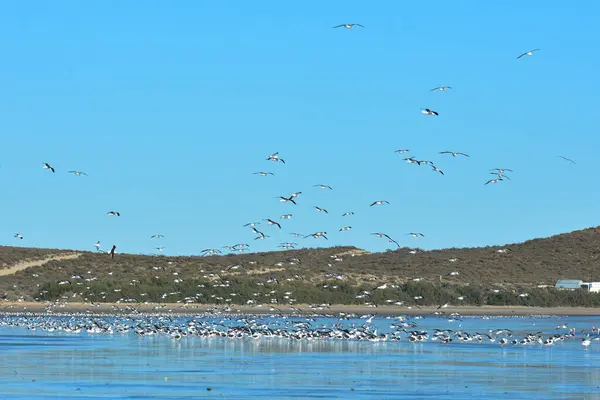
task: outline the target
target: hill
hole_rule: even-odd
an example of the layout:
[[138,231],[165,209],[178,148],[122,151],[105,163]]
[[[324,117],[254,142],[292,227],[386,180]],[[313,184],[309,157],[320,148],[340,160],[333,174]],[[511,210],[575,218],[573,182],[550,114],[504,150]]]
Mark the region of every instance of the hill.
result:
[[[354,247],[339,247],[203,257],[176,257],[118,254],[114,260],[104,253],[77,252],[80,256],[55,260],[51,257],[74,252],[64,250],[0,247],[0,271],[22,261],[40,260],[38,264],[0,278],[0,297],[6,300],[53,300],[57,299],[94,302],[177,302],[223,304],[297,303],[434,305],[448,302],[452,304],[529,305],[556,306],[567,305],[600,306],[600,295],[537,288],[541,285],[554,285],[557,279],[581,279],[587,281],[600,281],[600,228],[589,229],[508,245],[477,248],[457,248],[428,251],[406,248],[378,253],[370,253]],[[528,297],[517,296],[528,292]]]

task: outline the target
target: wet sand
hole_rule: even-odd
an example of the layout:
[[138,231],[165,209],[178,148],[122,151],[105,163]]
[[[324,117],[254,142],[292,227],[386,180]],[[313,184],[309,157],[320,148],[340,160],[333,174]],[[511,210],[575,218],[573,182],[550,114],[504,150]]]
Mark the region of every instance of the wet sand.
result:
[[[77,313],[86,312],[116,314],[125,313],[131,313],[131,309],[135,308],[139,313],[163,313],[196,314],[211,312],[217,310],[240,314],[291,314],[297,312],[286,306],[275,307],[266,305],[261,307],[243,305],[232,305],[228,306],[220,305],[196,304],[184,306],[178,303],[166,304],[121,304],[103,303],[92,305],[85,303],[68,303],[50,307],[50,303],[30,302],[0,302],[0,312],[17,313],[29,312],[40,313],[47,313],[49,308],[53,313]],[[441,309],[434,307],[411,308],[394,306],[369,307],[353,305],[332,305],[328,307],[322,307],[313,311],[308,305],[298,305],[294,307],[306,313],[332,314],[347,313],[389,315],[429,315],[437,312],[446,315],[457,313],[461,315],[484,316],[530,316],[534,315],[573,316],[600,316],[600,308],[566,307],[554,307],[550,308],[517,306],[452,306]]]

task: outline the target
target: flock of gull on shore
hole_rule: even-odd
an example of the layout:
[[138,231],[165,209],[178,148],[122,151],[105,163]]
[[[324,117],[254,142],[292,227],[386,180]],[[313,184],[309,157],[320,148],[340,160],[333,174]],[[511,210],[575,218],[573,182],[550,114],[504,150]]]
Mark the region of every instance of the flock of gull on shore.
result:
[[[179,340],[186,337],[258,340],[263,339],[284,339],[298,341],[342,341],[395,342],[403,341],[417,343],[436,341],[442,344],[459,343],[483,343],[520,346],[538,345],[547,347],[567,341],[578,340],[586,350],[593,341],[600,341],[600,328],[593,326],[589,329],[578,330],[565,323],[557,325],[554,333],[534,332],[518,332],[505,328],[492,329],[482,332],[468,332],[460,328],[454,329],[419,329],[419,320],[427,317],[388,316],[376,318],[375,314],[360,315],[340,313],[336,316],[319,314],[266,316],[262,315],[224,315],[219,313],[184,318],[167,314],[155,315],[136,315],[94,316],[79,314],[61,316],[23,315],[0,315],[0,327],[18,328],[48,333],[125,335],[130,334],[141,337],[160,336]],[[447,321],[464,321],[455,316]]]

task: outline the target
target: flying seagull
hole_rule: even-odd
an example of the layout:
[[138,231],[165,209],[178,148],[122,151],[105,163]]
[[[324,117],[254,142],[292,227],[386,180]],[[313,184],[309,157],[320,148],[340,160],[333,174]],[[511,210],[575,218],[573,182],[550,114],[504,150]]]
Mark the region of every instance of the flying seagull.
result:
[[461,152],[444,151],[439,153],[440,154],[450,154],[454,157],[458,156],[456,155],[461,155],[466,157],[470,157],[470,156],[466,154]]
[[317,233],[310,234],[305,236],[304,238],[312,237],[315,238],[323,237],[324,238],[327,240],[329,239],[326,236],[327,232],[315,232]]
[[364,26],[360,24],[354,23],[350,24],[341,24],[337,26],[332,27],[334,28],[338,28],[343,27],[347,29],[351,29],[355,26],[358,26],[364,28]]
[[576,163],[572,160],[566,157],[562,156],[558,155],[560,156],[556,156],[568,162],[570,162],[574,164]]
[[347,216],[355,215],[354,214],[354,212],[346,212],[342,214],[342,217]]
[[242,226],[247,227],[255,227],[253,226],[258,225],[261,223],[259,222],[250,222]]
[[339,231],[348,231],[352,229],[352,227],[350,226],[346,226],[341,228],[340,227]]
[[111,216],[120,216],[120,212],[114,211],[110,211],[106,213],[108,214],[106,215]]
[[155,234],[150,237],[151,239],[156,238],[164,238],[164,235],[160,234]]
[[313,185],[313,187],[320,187],[322,189],[327,189],[332,190],[332,187],[328,185],[318,184],[317,185]]
[[280,218],[281,219],[290,219],[292,218],[292,214],[283,214],[285,215],[281,215]]
[[444,172],[438,168],[434,165],[432,164],[431,166],[434,172],[438,172],[443,175],[444,175]]
[[94,246],[98,252],[100,249],[100,241],[97,241],[94,245]]
[[374,202],[370,204],[370,207],[377,205],[390,204],[388,201],[384,200],[380,200],[378,201],[374,201]]
[[493,184],[500,183],[498,182],[503,181],[503,178],[497,178],[489,180],[483,185]]
[[452,87],[448,86],[439,86],[441,87],[437,87],[430,90],[431,91],[444,91],[448,89],[452,89]]
[[395,153],[403,154],[408,152],[411,150],[407,149],[397,149],[399,150],[395,150]]
[[68,171],[68,173],[71,173],[77,176],[79,176],[83,175],[87,176],[88,175],[84,172],[78,171]]
[[378,233],[371,233],[374,235],[379,238],[385,238],[390,242],[396,244],[399,248],[401,247],[398,242],[393,239],[388,235],[384,233],[376,232]]
[[259,175],[263,177],[265,177],[269,175],[275,176],[274,175],[274,173],[270,172],[257,172],[253,173],[255,175]]
[[280,202],[290,202],[295,205],[297,205],[297,204],[293,198],[293,197],[290,196],[290,197],[279,196]]
[[48,163],[44,163],[43,167],[44,169],[48,169],[53,173],[55,173],[55,171],[54,167],[53,167],[49,164]]
[[408,162],[407,163],[411,164],[413,163],[417,163],[415,164],[420,165],[421,163],[421,161],[417,160],[413,157],[409,157],[402,159]]
[[280,162],[284,164],[285,164],[285,160],[279,157],[278,152],[276,152],[269,156],[267,159],[268,160],[276,162]]
[[23,235],[19,233],[16,233],[14,236],[14,237],[19,239],[23,239]]
[[314,206],[314,207],[317,211],[327,213],[328,215],[328,211],[326,209],[318,207],[319,206]]
[[407,235],[409,235],[413,237],[424,237],[425,235],[421,233],[417,233],[411,232],[412,233],[407,233]]
[[524,53],[523,53],[516,58],[517,59],[519,59],[524,56],[532,56],[535,51],[539,51],[541,49],[535,49],[528,51]]
[[269,225],[273,225],[277,226],[280,230],[281,229],[281,225],[277,222],[270,219],[265,219],[268,223]]
[[433,110],[427,108],[425,109],[421,109],[421,112],[426,115],[433,115],[438,116],[439,114],[439,113]]

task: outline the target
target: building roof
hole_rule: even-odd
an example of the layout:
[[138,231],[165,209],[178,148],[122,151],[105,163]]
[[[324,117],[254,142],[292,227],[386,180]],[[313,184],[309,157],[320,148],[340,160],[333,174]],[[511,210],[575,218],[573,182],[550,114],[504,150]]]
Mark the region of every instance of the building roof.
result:
[[557,288],[568,289],[579,289],[583,283],[583,281],[579,280],[558,280],[556,283],[555,287]]

